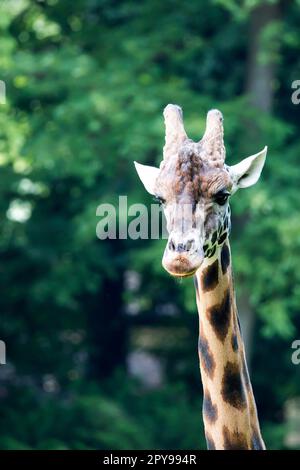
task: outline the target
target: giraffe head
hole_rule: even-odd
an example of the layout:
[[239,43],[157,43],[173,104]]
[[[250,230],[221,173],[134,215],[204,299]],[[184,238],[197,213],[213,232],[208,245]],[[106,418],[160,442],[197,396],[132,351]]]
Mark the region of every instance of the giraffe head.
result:
[[162,262],[165,269],[173,276],[185,277],[194,274],[201,265],[205,257],[209,258],[215,255],[218,247],[224,243],[230,233],[230,217],[229,198],[240,188],[245,188],[253,185],[258,181],[265,161],[267,148],[252,156],[246,158],[236,165],[231,166],[225,165],[225,149],[223,139],[223,118],[221,112],[217,110],[208,111],[205,134],[199,142],[194,142],[188,138],[184,128],[181,108],[176,105],[169,104],[164,111],[164,115],[166,131],[163,155],[163,160],[159,168],[152,167],[134,162],[137,172],[147,191],[156,197],[163,206],[169,235]]

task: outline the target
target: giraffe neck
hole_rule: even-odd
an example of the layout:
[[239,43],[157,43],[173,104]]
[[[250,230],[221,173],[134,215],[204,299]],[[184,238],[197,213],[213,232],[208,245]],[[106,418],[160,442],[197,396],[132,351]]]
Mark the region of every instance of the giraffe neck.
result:
[[265,449],[264,443],[261,436],[255,402],[246,364],[244,346],[240,330],[233,284],[229,243],[228,239],[217,251],[213,258],[205,259],[202,267],[197,272],[195,276],[196,297],[199,316],[199,355],[204,397],[203,402],[203,416],[206,440],[208,449]]

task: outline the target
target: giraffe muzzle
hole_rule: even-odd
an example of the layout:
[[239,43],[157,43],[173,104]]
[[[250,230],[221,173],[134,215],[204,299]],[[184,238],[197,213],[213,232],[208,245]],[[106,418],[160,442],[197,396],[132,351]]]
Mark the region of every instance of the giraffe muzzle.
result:
[[176,234],[170,234],[169,239],[164,254],[162,264],[166,271],[173,276],[182,277],[192,276],[202,264],[204,257],[204,253],[199,241],[197,243],[195,238],[187,236],[179,238]]

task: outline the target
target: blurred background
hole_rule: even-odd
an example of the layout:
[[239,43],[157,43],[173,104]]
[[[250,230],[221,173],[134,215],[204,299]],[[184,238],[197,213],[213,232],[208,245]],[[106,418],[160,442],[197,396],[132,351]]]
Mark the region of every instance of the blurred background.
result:
[[167,102],[183,106],[187,131],[194,140],[201,137],[207,110],[217,106],[224,114],[227,161],[230,165],[268,145],[269,151],[262,178],[255,187],[238,193],[232,201],[233,228],[231,237],[238,303],[262,431],[269,449],[300,448],[300,365],[292,364],[292,342],[300,337],[300,229],[299,206],[300,170],[299,107],[291,101],[293,80],[300,80],[300,1],[221,0],[190,2],[175,0],[76,0],[3,0],[0,4],[0,79],[6,83],[6,103],[0,104],[0,337],[7,345],[7,364],[0,366],[0,449],[205,449],[202,420],[202,394],[197,355],[198,322],[192,278],[181,282],[172,279],[160,266],[165,240],[99,240],[96,236],[96,207],[102,203],[118,204],[118,195],[128,195],[129,203],[153,203],[134,171],[133,160],[152,165],[161,162],[164,139],[162,112]]

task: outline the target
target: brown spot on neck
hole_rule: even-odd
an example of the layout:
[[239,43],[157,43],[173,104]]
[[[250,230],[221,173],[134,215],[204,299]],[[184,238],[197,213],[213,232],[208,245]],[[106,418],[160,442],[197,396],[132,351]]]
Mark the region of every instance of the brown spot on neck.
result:
[[210,291],[216,287],[219,281],[219,262],[217,258],[215,261],[204,269],[202,273],[202,288],[204,292]]
[[231,338],[231,342],[232,348],[234,352],[237,352],[239,347],[237,335],[234,330],[234,332],[232,334]]
[[227,335],[229,327],[230,322],[231,308],[230,296],[230,292],[229,288],[227,288],[222,299],[221,303],[208,308],[207,313],[208,318],[218,338],[223,342]]
[[205,389],[203,400],[203,410],[204,418],[211,424],[215,423],[218,418],[218,410],[217,405],[212,403],[211,397],[209,391]]
[[208,342],[206,338],[202,332],[199,337],[199,353],[200,363],[207,375],[212,379],[214,375],[214,373],[216,366],[215,360],[211,352],[211,350]]
[[222,381],[222,386],[221,393],[224,401],[233,407],[242,410],[246,408],[247,404],[245,387],[242,378],[242,371],[238,364],[228,361],[224,369]]
[[227,243],[224,243],[224,244],[221,251],[221,267],[223,275],[226,273],[228,268],[230,264],[230,251],[228,246]]
[[227,450],[249,450],[249,448],[246,435],[245,434],[234,431],[231,432],[226,426],[223,426],[223,431],[224,449]]

